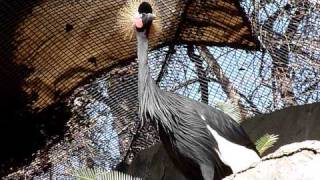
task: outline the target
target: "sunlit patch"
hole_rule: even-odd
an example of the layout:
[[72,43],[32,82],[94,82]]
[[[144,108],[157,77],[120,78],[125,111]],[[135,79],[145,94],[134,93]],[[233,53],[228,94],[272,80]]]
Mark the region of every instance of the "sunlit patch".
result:
[[254,163],[260,161],[260,157],[258,156],[256,152],[241,145],[232,142],[228,140],[220,135],[212,128],[208,125],[207,124],[207,128],[213,136],[216,141],[218,145],[218,149],[215,149],[219,156],[222,161],[231,168],[234,173],[243,170],[247,168]]
[[205,117],[202,115],[200,116],[202,120],[206,121]]

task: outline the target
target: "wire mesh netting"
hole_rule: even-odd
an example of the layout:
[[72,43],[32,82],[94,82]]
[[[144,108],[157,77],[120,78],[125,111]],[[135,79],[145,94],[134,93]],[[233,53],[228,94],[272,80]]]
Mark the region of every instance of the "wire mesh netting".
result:
[[[4,122],[1,140],[9,150],[1,156],[1,175],[8,175],[8,179],[28,178],[41,179],[70,179],[70,170],[85,167],[98,167],[106,169],[123,169],[130,165],[134,158],[140,151],[160,142],[157,132],[150,122],[141,127],[137,112],[138,108],[137,79],[138,68],[135,58],[135,40],[127,41],[123,39],[116,26],[117,13],[126,1],[72,0],[4,1],[0,2],[1,28],[0,32],[1,56],[0,76],[3,87],[2,92],[4,100],[1,104],[1,109],[9,118]],[[163,32],[151,40],[151,50],[148,57],[152,75],[161,88],[214,106],[218,101],[229,101],[238,106],[244,119],[258,114],[269,113],[285,107],[310,103],[319,102],[320,76],[319,41],[320,5],[317,1],[265,0],[254,1],[246,0],[239,2],[235,0],[206,0],[172,1],[156,0],[163,20]],[[7,134],[19,134],[19,138],[9,138]],[[26,150],[21,154],[21,148]]]

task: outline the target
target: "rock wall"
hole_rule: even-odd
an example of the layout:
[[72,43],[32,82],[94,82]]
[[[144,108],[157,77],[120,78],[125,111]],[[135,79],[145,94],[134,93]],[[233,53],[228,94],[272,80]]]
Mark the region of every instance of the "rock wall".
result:
[[278,142],[271,148],[265,153],[267,154],[273,152],[280,147],[287,144],[309,140],[320,140],[320,103],[311,104],[300,106],[296,106],[273,112],[273,113],[255,116],[254,118],[246,120],[242,123],[243,128],[244,128],[252,140],[254,141],[266,133],[278,134],[279,138]]
[[259,163],[253,165],[247,169],[241,172],[231,175],[223,180],[244,180],[248,179],[261,180],[275,179],[280,180],[316,180],[320,179],[320,173],[319,169],[320,165],[320,141],[305,141],[303,142],[290,144],[282,147],[267,156],[263,157]]

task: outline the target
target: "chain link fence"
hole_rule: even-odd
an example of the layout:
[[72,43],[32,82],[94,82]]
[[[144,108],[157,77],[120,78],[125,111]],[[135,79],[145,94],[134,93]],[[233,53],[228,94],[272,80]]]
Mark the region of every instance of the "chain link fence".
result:
[[[157,132],[149,121],[141,128],[138,113],[137,76],[138,68],[135,57],[135,40],[127,41],[123,39],[116,26],[117,14],[126,1],[92,0],[64,0],[12,1],[1,0],[0,5],[0,42],[1,64],[0,68],[3,100],[0,104],[4,117],[10,117],[3,122],[1,140],[8,151],[1,155],[0,174],[8,179],[71,179],[70,170],[85,167],[97,167],[107,169],[126,169],[140,151],[160,142]],[[317,1],[305,0],[298,1],[286,0],[244,0],[240,2],[235,0],[200,0],[176,1],[156,0],[163,23],[163,32],[151,40],[151,50],[149,54],[149,64],[153,77],[161,88],[214,106],[219,101],[229,101],[239,108],[244,119],[260,114],[270,113],[286,107],[306,104],[320,101],[320,61],[319,46],[320,5]]]

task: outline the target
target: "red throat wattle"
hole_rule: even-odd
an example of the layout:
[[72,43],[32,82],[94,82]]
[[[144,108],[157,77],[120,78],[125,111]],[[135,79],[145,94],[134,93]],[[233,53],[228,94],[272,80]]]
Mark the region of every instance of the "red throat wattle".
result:
[[141,18],[140,17],[136,17],[135,20],[135,24],[136,28],[142,28],[143,27],[143,23]]

